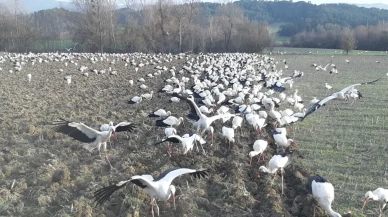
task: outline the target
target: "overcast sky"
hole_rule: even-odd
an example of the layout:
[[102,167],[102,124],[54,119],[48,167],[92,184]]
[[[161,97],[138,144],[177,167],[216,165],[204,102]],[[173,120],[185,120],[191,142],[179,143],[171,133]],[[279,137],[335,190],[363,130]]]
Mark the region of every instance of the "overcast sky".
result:
[[[71,0],[21,0],[22,2],[22,8],[26,11],[28,12],[57,7],[63,6],[66,7],[66,2],[71,2]],[[362,4],[381,3],[388,4],[388,0],[312,0],[310,1],[314,4],[333,3],[339,3],[358,4]],[[229,2],[233,0],[200,0],[198,1],[211,2]],[[0,0],[0,2],[5,3],[10,2],[10,0]],[[297,1],[299,0],[295,0],[293,1]]]
[[[357,4],[363,4],[380,3],[387,3],[387,1],[385,0],[312,0],[310,1],[314,4],[334,3],[340,3]],[[298,0],[293,0],[296,1]]]

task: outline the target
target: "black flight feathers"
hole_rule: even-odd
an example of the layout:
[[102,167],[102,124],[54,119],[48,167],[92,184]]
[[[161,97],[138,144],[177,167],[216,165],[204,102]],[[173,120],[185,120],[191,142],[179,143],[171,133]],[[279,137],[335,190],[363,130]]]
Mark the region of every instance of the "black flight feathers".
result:
[[94,192],[94,194],[93,198],[94,198],[96,202],[96,206],[102,205],[105,201],[107,201],[112,194],[116,191],[123,187],[124,187],[127,182],[124,183],[120,185],[116,184],[105,187],[98,190]]
[[81,142],[86,143],[90,143],[95,141],[97,139],[95,138],[90,138],[85,134],[81,131],[74,127],[69,126],[69,124],[70,122],[61,118],[59,118],[59,121],[53,121],[55,122],[51,125],[56,125],[53,128],[54,131],[60,133],[67,135]]
[[[94,192],[94,193],[93,197],[96,203],[96,206],[102,205],[105,201],[107,201],[112,194],[116,191],[122,188],[127,184],[125,183],[131,182],[140,187],[144,189],[148,186],[144,184],[138,179],[132,179],[134,180],[127,181],[123,181],[100,189]],[[201,177],[205,178],[208,174],[210,170],[208,169],[204,169],[202,170],[198,170],[194,172],[193,172],[189,174],[193,176],[196,178],[201,178]],[[175,170],[180,168],[172,168],[167,170],[162,173],[155,179],[152,181],[158,181],[165,177],[168,173]]]

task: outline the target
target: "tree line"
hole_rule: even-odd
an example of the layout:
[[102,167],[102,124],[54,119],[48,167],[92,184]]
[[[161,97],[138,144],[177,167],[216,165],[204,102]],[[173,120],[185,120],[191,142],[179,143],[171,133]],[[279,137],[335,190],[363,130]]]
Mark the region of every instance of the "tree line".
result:
[[[388,21],[388,10],[386,10],[375,8],[366,8],[348,4],[325,4],[317,5],[301,1],[297,2],[283,1],[274,2],[270,1],[244,0],[234,2],[244,10],[244,14],[251,20],[261,20],[271,24],[272,23],[285,23],[281,27],[278,33],[281,36],[286,36],[290,37],[300,32],[307,31],[311,31],[315,29],[319,26],[334,25],[338,25],[342,27],[347,27],[354,28],[361,25],[376,25],[383,20]],[[208,3],[203,3],[204,7],[207,7]],[[210,10],[213,6],[210,3]]]
[[287,46],[298,47],[323,48],[332,48],[339,49],[341,48],[348,52],[348,51],[356,48],[362,50],[367,50],[388,51],[388,24],[381,23],[375,26],[367,26],[361,25],[354,28],[342,28],[338,26],[332,26],[332,28],[324,28],[322,27],[312,31],[304,31],[293,36],[288,44],[284,44]]
[[[55,51],[59,50],[58,42],[67,41],[77,42],[75,50],[85,52],[153,52],[157,53],[202,52],[260,52],[265,48],[272,45],[272,40],[267,29],[267,24],[257,21],[252,21],[247,18],[240,7],[231,3],[217,5],[213,14],[204,17],[204,11],[200,4],[194,0],[189,0],[182,4],[175,4],[168,0],[159,0],[153,4],[147,4],[142,0],[123,0],[125,8],[117,10],[118,0],[73,0],[74,10],[56,9],[40,11],[30,14],[22,13],[17,4],[5,5],[0,5],[0,50],[23,52],[32,51]],[[12,0],[13,3],[18,3],[18,0]]]
[[[184,52],[261,52],[264,48],[274,46],[274,35],[269,35],[267,23],[285,22],[278,33],[279,36],[293,36],[288,46],[305,47],[340,48],[345,44],[344,35],[349,28],[354,35],[358,49],[379,50],[386,50],[387,32],[384,22],[388,17],[388,10],[370,9],[344,4],[335,4],[315,5],[304,2],[295,2],[282,1],[276,2],[245,0],[225,4],[198,2],[194,0],[186,0],[178,4],[168,0],[157,0],[150,4],[143,0],[73,0],[74,9],[70,10],[61,8],[40,11],[28,14],[23,12],[19,0],[9,0],[10,4],[0,4],[0,50],[23,52],[32,51],[57,51],[66,46],[70,48],[76,44],[76,51],[91,52],[167,52],[175,53]],[[117,9],[119,4],[126,6]]]

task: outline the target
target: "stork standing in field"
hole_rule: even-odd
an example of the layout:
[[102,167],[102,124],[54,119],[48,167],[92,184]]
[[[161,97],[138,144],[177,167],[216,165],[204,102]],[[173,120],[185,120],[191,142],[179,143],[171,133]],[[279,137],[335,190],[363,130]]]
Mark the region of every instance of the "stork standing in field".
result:
[[370,199],[371,200],[378,201],[379,203],[379,217],[381,217],[383,213],[383,211],[385,207],[388,203],[388,189],[380,188],[375,189],[377,190],[366,192],[365,197],[365,198],[362,209],[362,211]]
[[276,173],[280,168],[282,181],[281,188],[281,194],[283,194],[283,179],[284,168],[292,163],[292,152],[282,152],[275,154],[270,160],[268,166],[268,168],[264,166],[260,166],[258,170],[262,172],[276,174]]
[[338,92],[336,92],[325,98],[316,103],[306,111],[305,116],[301,119],[303,120],[309,115],[318,109],[326,103],[332,100],[336,99],[343,100],[347,99],[346,94],[347,92],[351,91],[355,87],[360,85],[373,84],[381,79],[382,78],[380,78],[373,81],[361,83],[354,84],[347,87]]
[[264,161],[264,155],[263,153],[266,149],[268,145],[268,141],[262,140],[256,140],[254,144],[253,145],[253,152],[252,150],[249,154],[250,160],[250,165],[252,164],[252,160],[254,156],[259,155],[260,155],[257,162],[258,164],[262,155]]
[[68,85],[72,84],[71,83],[71,75],[67,75],[69,76],[65,76],[65,79]]
[[332,86],[327,83],[325,83],[325,87],[327,91],[326,93],[328,93],[332,88]]
[[296,146],[296,143],[291,139],[287,139],[286,132],[286,128],[275,128],[275,129],[272,134],[273,134],[274,139],[277,145],[283,148],[283,150],[291,145],[292,146]]
[[[95,148],[97,148],[100,154],[101,145],[105,153],[105,157],[112,169],[113,168],[109,161],[108,156],[106,152],[106,147],[108,139],[110,138],[112,134],[117,128],[115,130],[114,126],[109,126],[108,131],[99,131],[92,128],[82,123],[71,122],[61,119],[60,121],[53,123],[57,126],[52,129],[56,132],[64,134],[69,136],[81,142],[86,143],[83,147],[91,152]],[[123,128],[126,128],[126,131],[132,132],[135,127],[134,124],[129,123]]]
[[102,205],[114,192],[122,188],[129,182],[131,182],[141,188],[150,196],[151,200],[151,208],[152,216],[154,217],[154,205],[157,209],[157,214],[159,217],[159,208],[155,200],[160,200],[167,201],[171,196],[173,201],[174,209],[176,208],[175,201],[175,193],[176,189],[174,185],[171,185],[172,181],[177,177],[186,174],[190,174],[196,178],[207,177],[209,170],[203,169],[198,170],[194,169],[180,168],[175,169],[168,169],[162,173],[155,179],[150,175],[138,175],[132,176],[129,180],[121,181],[116,184],[102,188],[94,192],[94,196],[93,197],[98,205]]
[[[321,207],[333,217],[340,217],[342,216],[338,213],[332,210],[331,205],[334,199],[334,188],[332,184],[320,176],[319,175],[315,175],[315,176],[310,177],[306,186],[309,193],[313,195],[314,200],[316,200],[320,206]],[[315,211],[316,207],[314,205],[314,217],[315,217]]]
[[235,141],[234,135],[235,137],[234,129],[232,128],[227,127],[223,126],[222,129],[222,133],[223,137],[225,137],[227,141],[228,139],[229,148],[231,148],[231,143],[234,143]]

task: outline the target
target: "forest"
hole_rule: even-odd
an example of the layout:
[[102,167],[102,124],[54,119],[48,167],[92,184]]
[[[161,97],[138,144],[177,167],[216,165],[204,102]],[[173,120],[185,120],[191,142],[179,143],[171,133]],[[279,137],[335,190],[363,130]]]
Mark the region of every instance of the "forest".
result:
[[[294,2],[283,1],[277,2],[244,0],[225,4],[201,2],[190,0],[180,4],[175,4],[168,0],[159,0],[152,5],[142,1],[125,0],[119,1],[126,6],[119,8],[117,0],[73,0],[74,9],[58,8],[29,13],[23,12],[17,4],[18,0],[12,0],[16,4],[0,5],[0,51],[15,51],[19,52],[38,51],[62,51],[66,48],[82,52],[150,52],[157,53],[204,52],[260,52],[264,49],[276,46],[313,47],[322,48],[342,48],[345,40],[351,38],[353,42],[349,48],[354,49],[386,50],[388,28],[385,22],[388,18],[388,11],[375,8],[364,8],[346,4],[330,4],[316,5],[304,2]],[[275,23],[281,23],[279,31],[271,35],[269,26]],[[284,43],[275,42],[278,36],[291,38]]]

